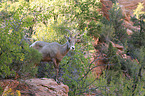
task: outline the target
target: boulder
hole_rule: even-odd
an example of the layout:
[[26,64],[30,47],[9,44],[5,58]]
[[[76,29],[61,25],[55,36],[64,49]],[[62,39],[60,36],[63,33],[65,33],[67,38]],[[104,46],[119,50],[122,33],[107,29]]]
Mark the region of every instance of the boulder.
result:
[[[69,88],[68,86],[63,84],[64,83],[60,83],[58,84],[55,80],[47,78],[33,78],[35,79],[21,80],[20,81],[14,80],[0,80],[0,86],[1,86],[3,90],[2,94],[0,94],[0,95],[4,96],[8,96],[12,94],[15,96],[15,95],[22,96],[68,96]],[[19,94],[21,95],[18,95]]]
[[69,89],[67,85],[65,85],[62,83],[58,84],[55,80],[46,78],[42,78],[42,79],[37,78],[35,79],[30,79],[25,81],[26,83],[27,84],[32,86],[33,87],[29,90],[33,90],[32,91],[35,95],[36,96],[68,96]]

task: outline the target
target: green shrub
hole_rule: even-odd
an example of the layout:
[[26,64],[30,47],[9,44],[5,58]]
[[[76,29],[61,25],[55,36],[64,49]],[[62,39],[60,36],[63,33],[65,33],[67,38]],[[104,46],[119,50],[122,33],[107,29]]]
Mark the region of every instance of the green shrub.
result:
[[87,83],[86,78],[82,80],[80,80],[84,75],[86,73],[88,64],[89,64],[88,59],[89,61],[89,57],[87,58],[84,57],[84,55],[80,49],[79,51],[80,46],[78,44],[77,46],[77,50],[76,48],[75,52],[73,52],[71,57],[64,57],[64,58],[61,63],[61,67],[63,75],[62,74],[62,78],[63,80],[61,81],[65,81],[64,83],[68,85],[70,89],[69,95],[73,95],[73,96],[77,95],[86,90],[85,86],[89,83],[88,81]]
[[[27,29],[26,21],[28,23],[27,21],[30,21],[30,19],[25,21],[25,20],[23,21],[24,16],[26,11],[25,8],[27,5],[27,3],[23,1],[24,2],[17,2],[18,4],[17,3],[15,7],[14,5],[16,2],[12,3],[13,2],[2,2],[2,7],[0,10],[2,11],[1,15],[2,14],[0,18],[2,19],[0,22],[0,44],[0,78],[13,78],[16,76],[16,72],[20,77],[27,76],[31,76],[32,74],[34,75],[37,68],[34,68],[34,64],[40,62],[41,56],[42,55],[35,50],[30,48],[29,49],[29,45],[25,40],[24,36]],[[6,16],[3,14],[7,14]],[[29,23],[29,25],[33,23]],[[9,5],[12,4],[11,6]],[[26,25],[23,25],[24,24]]]
[[112,8],[110,9],[108,13],[109,15],[109,20],[107,20],[104,16],[101,20],[101,23],[104,24],[105,27],[103,27],[101,35],[102,36],[106,37],[107,41],[111,40],[112,41],[115,43],[122,44],[124,44],[127,39],[128,35],[127,34],[126,29],[123,25],[124,20],[123,22],[124,16],[122,15],[122,11],[121,9],[117,4],[113,4]]
[[22,39],[21,35],[22,35],[19,31],[15,31],[11,33],[7,32],[7,30],[9,31],[5,26],[6,30],[1,30],[0,36],[1,40],[0,47],[1,45],[0,52],[1,52],[0,57],[0,77],[4,78],[11,77],[15,77],[16,73],[17,73],[21,76],[25,74],[25,75],[29,73],[30,74],[34,74],[37,72],[33,72],[35,68],[34,69],[34,64],[40,62],[41,56],[41,54],[37,51],[33,49],[29,48],[29,46],[25,41],[21,41]]

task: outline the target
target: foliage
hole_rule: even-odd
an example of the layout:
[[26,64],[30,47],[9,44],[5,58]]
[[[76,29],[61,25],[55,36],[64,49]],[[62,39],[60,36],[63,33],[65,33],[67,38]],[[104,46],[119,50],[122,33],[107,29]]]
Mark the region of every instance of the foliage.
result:
[[21,94],[19,90],[16,90],[14,93],[10,87],[8,90],[4,92],[3,96],[21,96]]
[[90,50],[91,48],[91,46],[87,45],[86,45],[85,49],[81,48],[82,44],[81,46],[77,44],[77,48],[76,48],[75,52],[72,53],[72,56],[68,57],[66,57],[62,60],[61,65],[62,73],[63,73],[62,77],[62,81],[65,81],[65,85],[66,84],[69,86],[70,90],[69,95],[73,96],[82,94],[83,92],[87,90],[89,86],[87,86],[91,81],[92,83],[93,78],[92,80],[88,79],[87,75],[86,77],[85,74],[87,71],[89,67],[90,61],[90,56],[87,56],[85,59],[84,54],[83,52],[86,51],[86,52]]
[[[145,20],[145,14],[141,15],[139,15],[139,19],[138,19],[134,17],[133,16],[131,20],[134,22],[134,26],[136,26],[140,27],[140,30],[134,30],[134,34],[133,34],[131,39],[130,40],[131,44],[133,44],[133,46],[139,48],[145,45],[145,41],[143,40],[145,40],[144,35],[145,37],[145,26],[144,28],[145,23],[144,18]],[[132,39],[132,43],[131,41]]]
[[[112,79],[111,83],[107,86],[107,79],[104,78],[106,74],[105,73],[104,71],[103,76],[100,77],[99,80],[98,80],[95,82],[96,90],[100,90],[102,92],[99,92],[99,95],[103,95],[107,96],[105,95],[111,96],[109,95],[114,96],[119,96],[117,95],[124,96],[131,96],[133,94],[132,90],[133,90],[132,86],[134,83],[133,79],[128,79],[124,77],[123,78],[123,74],[120,74],[120,78],[117,78],[118,81],[116,82],[117,81],[113,81],[116,79]],[[145,90],[143,87],[144,87],[144,82],[139,82],[137,88],[136,92],[134,92],[134,95],[136,96],[138,95],[143,96],[145,94],[144,90]]]
[[0,94],[2,94],[3,90],[3,89],[0,85]]
[[108,15],[109,13],[109,20],[108,20],[104,17],[105,18],[101,19],[101,22],[104,24],[102,30],[101,36],[102,38],[99,39],[103,39],[104,36],[106,39],[103,41],[107,41],[105,40],[110,41],[110,40],[113,41],[115,43],[124,44],[128,36],[126,32],[126,29],[123,25],[123,21],[124,15],[123,17],[121,9],[117,4],[113,4],[113,7],[110,9]]
[[[79,80],[85,72],[85,67],[86,65],[84,64],[88,63],[87,58],[85,61],[85,57],[84,59],[83,54],[81,54],[78,50],[74,51],[78,53],[76,54],[72,57],[65,57],[63,61],[61,62],[65,65],[62,67],[65,74],[63,74],[62,79],[63,77],[64,81],[66,81],[65,83],[69,86],[70,90],[69,95],[76,95],[81,91],[83,91],[83,85],[85,85],[81,82],[79,82]],[[78,57],[82,57],[83,58],[78,58]],[[85,81],[84,83],[86,83]]]
[[[114,34],[113,34],[115,31],[112,25],[104,24],[103,24],[102,28],[102,32],[100,38],[100,40],[98,40],[102,43],[105,42],[105,43],[109,42]],[[104,19],[106,19],[105,16]]]
[[[29,74],[33,74],[33,76],[36,72],[34,67],[34,63],[39,62],[41,58],[41,56],[38,52],[33,49],[30,49],[28,44],[25,42],[24,37],[25,33],[24,35],[25,29],[23,28],[27,26],[24,26],[25,22],[22,20],[25,16],[22,15],[23,12],[25,8],[24,7],[26,3],[19,2],[24,6],[19,6],[14,7],[13,3],[12,6],[9,6],[10,2],[3,2],[2,5],[3,6],[1,10],[2,14],[0,18],[2,19],[1,23],[0,27],[1,25],[0,32],[1,30],[0,37],[1,38],[0,45],[0,77],[3,78],[13,77],[13,79],[16,75],[16,73],[23,77],[23,75]],[[39,59],[36,59],[37,58]]]
[[142,11],[143,7],[144,9],[143,3],[139,2],[138,6],[137,7],[134,11],[134,14],[138,20],[140,18],[138,17],[142,14],[145,14],[145,12]]
[[[145,16],[144,12],[141,11],[144,6],[140,3],[139,4],[137,8],[134,13],[135,13],[135,16],[133,17],[131,17],[132,22],[133,20],[134,26],[136,26],[140,28],[139,30],[132,30],[134,31],[134,35],[133,33],[131,37],[128,41],[128,46],[129,44],[128,48],[128,52],[131,56],[132,55],[133,58],[141,59],[140,58],[139,54],[143,56],[144,57],[142,53],[144,53],[145,49],[144,51],[145,41],[145,37],[144,39],[145,33],[145,26],[144,28],[145,24]],[[141,50],[144,52],[139,51]],[[134,49],[136,50],[131,50]],[[138,57],[139,55],[139,58]]]
[[114,79],[116,78],[120,78],[121,68],[120,59],[119,61],[119,57],[120,56],[116,55],[116,50],[117,52],[116,47],[115,49],[110,41],[107,54],[108,61],[107,59],[108,63],[107,67],[106,70],[107,68],[106,75],[107,73],[106,79],[107,77],[107,82],[109,85],[111,80],[113,83],[113,79],[114,81],[118,79]]
[[[120,69],[121,66],[119,66],[120,61],[119,60],[116,54],[117,50],[117,49],[113,47],[112,43],[110,41],[107,54],[108,60],[108,62],[109,60],[111,64],[117,64],[116,67],[117,65]],[[113,68],[117,70],[119,69],[117,68]]]
[[[62,0],[61,2],[56,0],[51,3],[49,3],[51,1],[47,0],[49,1],[44,1],[46,2],[53,5],[50,6],[55,6],[50,8],[51,7],[47,5],[43,5],[45,6],[43,10],[45,10],[48,8],[52,9],[48,11],[51,15],[47,20],[44,21],[48,22],[43,24],[43,22],[36,24],[34,30],[36,30],[32,37],[33,37],[37,40],[42,40],[50,42],[55,41],[56,41],[56,39],[64,41],[65,40],[61,40],[65,37],[62,36],[62,34],[66,34],[66,30],[65,32],[64,29],[76,29],[82,32],[87,29],[88,33],[86,34],[98,37],[101,32],[101,24],[98,22],[101,17],[101,15],[95,10],[99,8],[99,6],[100,6],[98,1],[94,0],[74,1],[76,2],[69,0],[71,1],[64,1]],[[43,33],[43,34],[40,33],[44,32]],[[53,13],[50,12],[55,12]]]
[[101,32],[101,23],[98,22],[98,21],[101,17],[101,15],[95,10],[98,9],[100,5],[98,4],[101,4],[97,2],[99,1],[93,0],[87,0],[83,2],[80,2],[80,4],[76,4],[76,7],[81,10],[77,12],[76,13],[75,15],[79,21],[78,27],[80,28],[78,29],[85,29],[83,28],[88,27],[88,35],[95,36],[95,37],[99,37],[101,35],[99,35]]
[[[144,45],[145,47],[145,41],[144,43],[145,39],[144,36],[145,36],[144,32],[145,34],[145,28],[144,27],[145,23],[144,18],[145,20],[145,15],[143,14],[137,16],[139,16],[139,19],[135,18],[137,17],[132,17],[132,21],[134,22],[134,26],[137,26],[141,29],[139,30],[134,30],[134,35],[133,33],[131,37],[128,41],[128,46],[129,44],[128,49],[128,54],[132,56],[132,58],[134,58],[138,60],[138,61],[141,65],[141,70],[144,65],[143,63],[145,59],[144,53],[145,51]],[[135,50],[132,50],[133,49]]]

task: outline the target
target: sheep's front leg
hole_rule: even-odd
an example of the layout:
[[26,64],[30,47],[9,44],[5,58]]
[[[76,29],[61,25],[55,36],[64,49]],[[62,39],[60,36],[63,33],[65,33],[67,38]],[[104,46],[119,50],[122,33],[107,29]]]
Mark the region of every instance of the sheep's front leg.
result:
[[59,69],[59,64],[57,64],[56,59],[53,58],[52,61],[53,61],[56,72],[56,79],[55,77],[56,81],[57,81]]

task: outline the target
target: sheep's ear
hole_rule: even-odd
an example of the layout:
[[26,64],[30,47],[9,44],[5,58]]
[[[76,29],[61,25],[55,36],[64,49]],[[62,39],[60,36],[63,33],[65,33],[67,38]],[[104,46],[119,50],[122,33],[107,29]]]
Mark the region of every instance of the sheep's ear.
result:
[[69,37],[65,35],[63,36],[67,39],[69,39]]
[[82,39],[76,39],[76,41],[74,42],[78,43],[82,42]]
[[69,38],[65,35],[63,36],[67,39]]
[[65,38],[68,38],[66,37],[68,36],[64,35]]
[[70,43],[71,38],[66,36],[65,34],[64,36]]

